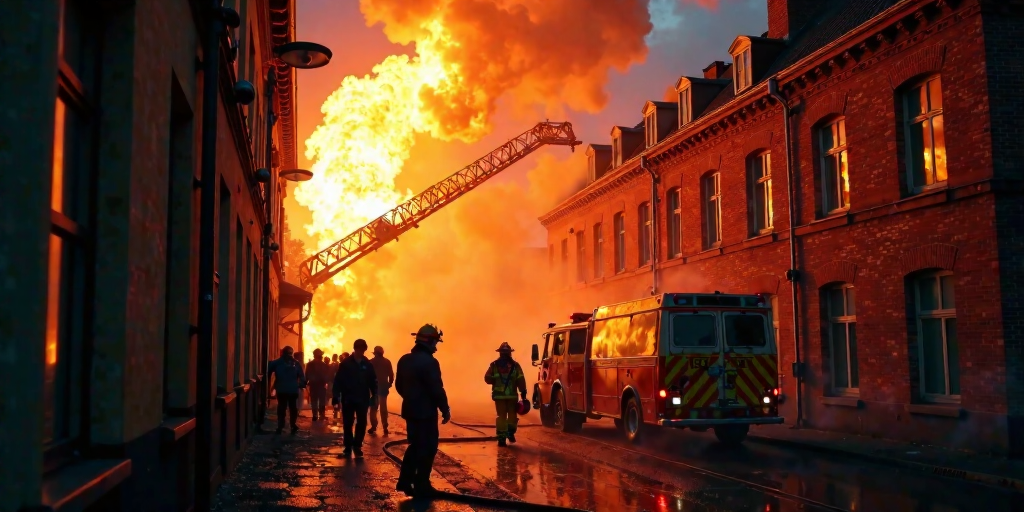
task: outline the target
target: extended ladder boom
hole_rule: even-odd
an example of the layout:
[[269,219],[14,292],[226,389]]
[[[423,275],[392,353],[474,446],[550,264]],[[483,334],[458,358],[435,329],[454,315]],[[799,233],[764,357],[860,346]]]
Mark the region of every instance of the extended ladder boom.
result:
[[419,222],[544,145],[563,145],[572,148],[582,143],[575,137],[570,123],[542,122],[469,165],[388,212],[304,261],[300,270],[300,281],[303,288],[312,289],[322,284],[368,253],[376,250],[410,229],[417,227]]

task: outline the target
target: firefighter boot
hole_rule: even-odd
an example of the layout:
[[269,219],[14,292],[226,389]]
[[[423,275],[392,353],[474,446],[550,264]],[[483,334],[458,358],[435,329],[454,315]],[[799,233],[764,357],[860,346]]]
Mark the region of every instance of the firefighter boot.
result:
[[510,429],[509,433],[508,431],[507,439],[509,443],[516,443],[515,433],[514,431]]
[[498,439],[498,446],[501,447],[505,447],[507,446],[505,437],[499,434]]

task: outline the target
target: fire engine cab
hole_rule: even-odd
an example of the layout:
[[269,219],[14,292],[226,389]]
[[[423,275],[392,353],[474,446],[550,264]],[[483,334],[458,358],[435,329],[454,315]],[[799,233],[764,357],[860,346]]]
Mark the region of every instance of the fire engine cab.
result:
[[778,412],[777,348],[773,333],[770,307],[763,296],[722,294],[671,293],[599,307],[592,313],[574,313],[567,324],[549,324],[541,345],[532,345],[532,362],[539,370],[532,400],[544,425],[568,432],[578,431],[587,419],[612,418],[630,442],[638,443],[644,430],[654,425],[704,431],[711,428],[722,443],[735,444],[743,442],[751,425],[784,423]]

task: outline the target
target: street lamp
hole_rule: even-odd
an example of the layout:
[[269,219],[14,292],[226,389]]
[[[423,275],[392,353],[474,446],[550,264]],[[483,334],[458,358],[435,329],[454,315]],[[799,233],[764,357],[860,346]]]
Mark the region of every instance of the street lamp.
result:
[[[264,167],[257,172],[257,179],[264,183],[264,191],[266,214],[266,224],[263,231],[262,322],[263,327],[261,369],[264,374],[257,429],[261,431],[269,399],[269,375],[265,374],[268,366],[271,328],[277,325],[277,321],[270,323],[270,278],[272,253],[279,249],[278,244],[272,242],[274,220],[277,215],[274,198],[274,192],[277,182],[272,162],[273,126],[276,121],[273,109],[273,97],[277,84],[277,65],[282,64],[299,69],[312,69],[322,67],[329,63],[332,53],[328,48],[316,43],[295,41],[282,44],[272,49],[275,57],[269,64],[264,89],[266,100],[266,123]],[[299,169],[292,169],[281,173],[280,177],[294,181],[303,181],[313,177],[311,172]]]

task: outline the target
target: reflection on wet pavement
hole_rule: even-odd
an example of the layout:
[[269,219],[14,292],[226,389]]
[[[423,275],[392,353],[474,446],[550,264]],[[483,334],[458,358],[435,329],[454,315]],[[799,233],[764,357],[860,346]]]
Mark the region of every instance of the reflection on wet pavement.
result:
[[777,498],[752,491],[728,482],[704,482],[699,490],[685,491],[651,479],[542,448],[535,444],[521,442],[514,447],[502,449],[491,443],[446,444],[443,448],[446,453],[487,478],[492,479],[507,490],[530,502],[566,506],[602,512],[672,511],[687,512],[722,511],[739,512],[766,512],[782,510]]

